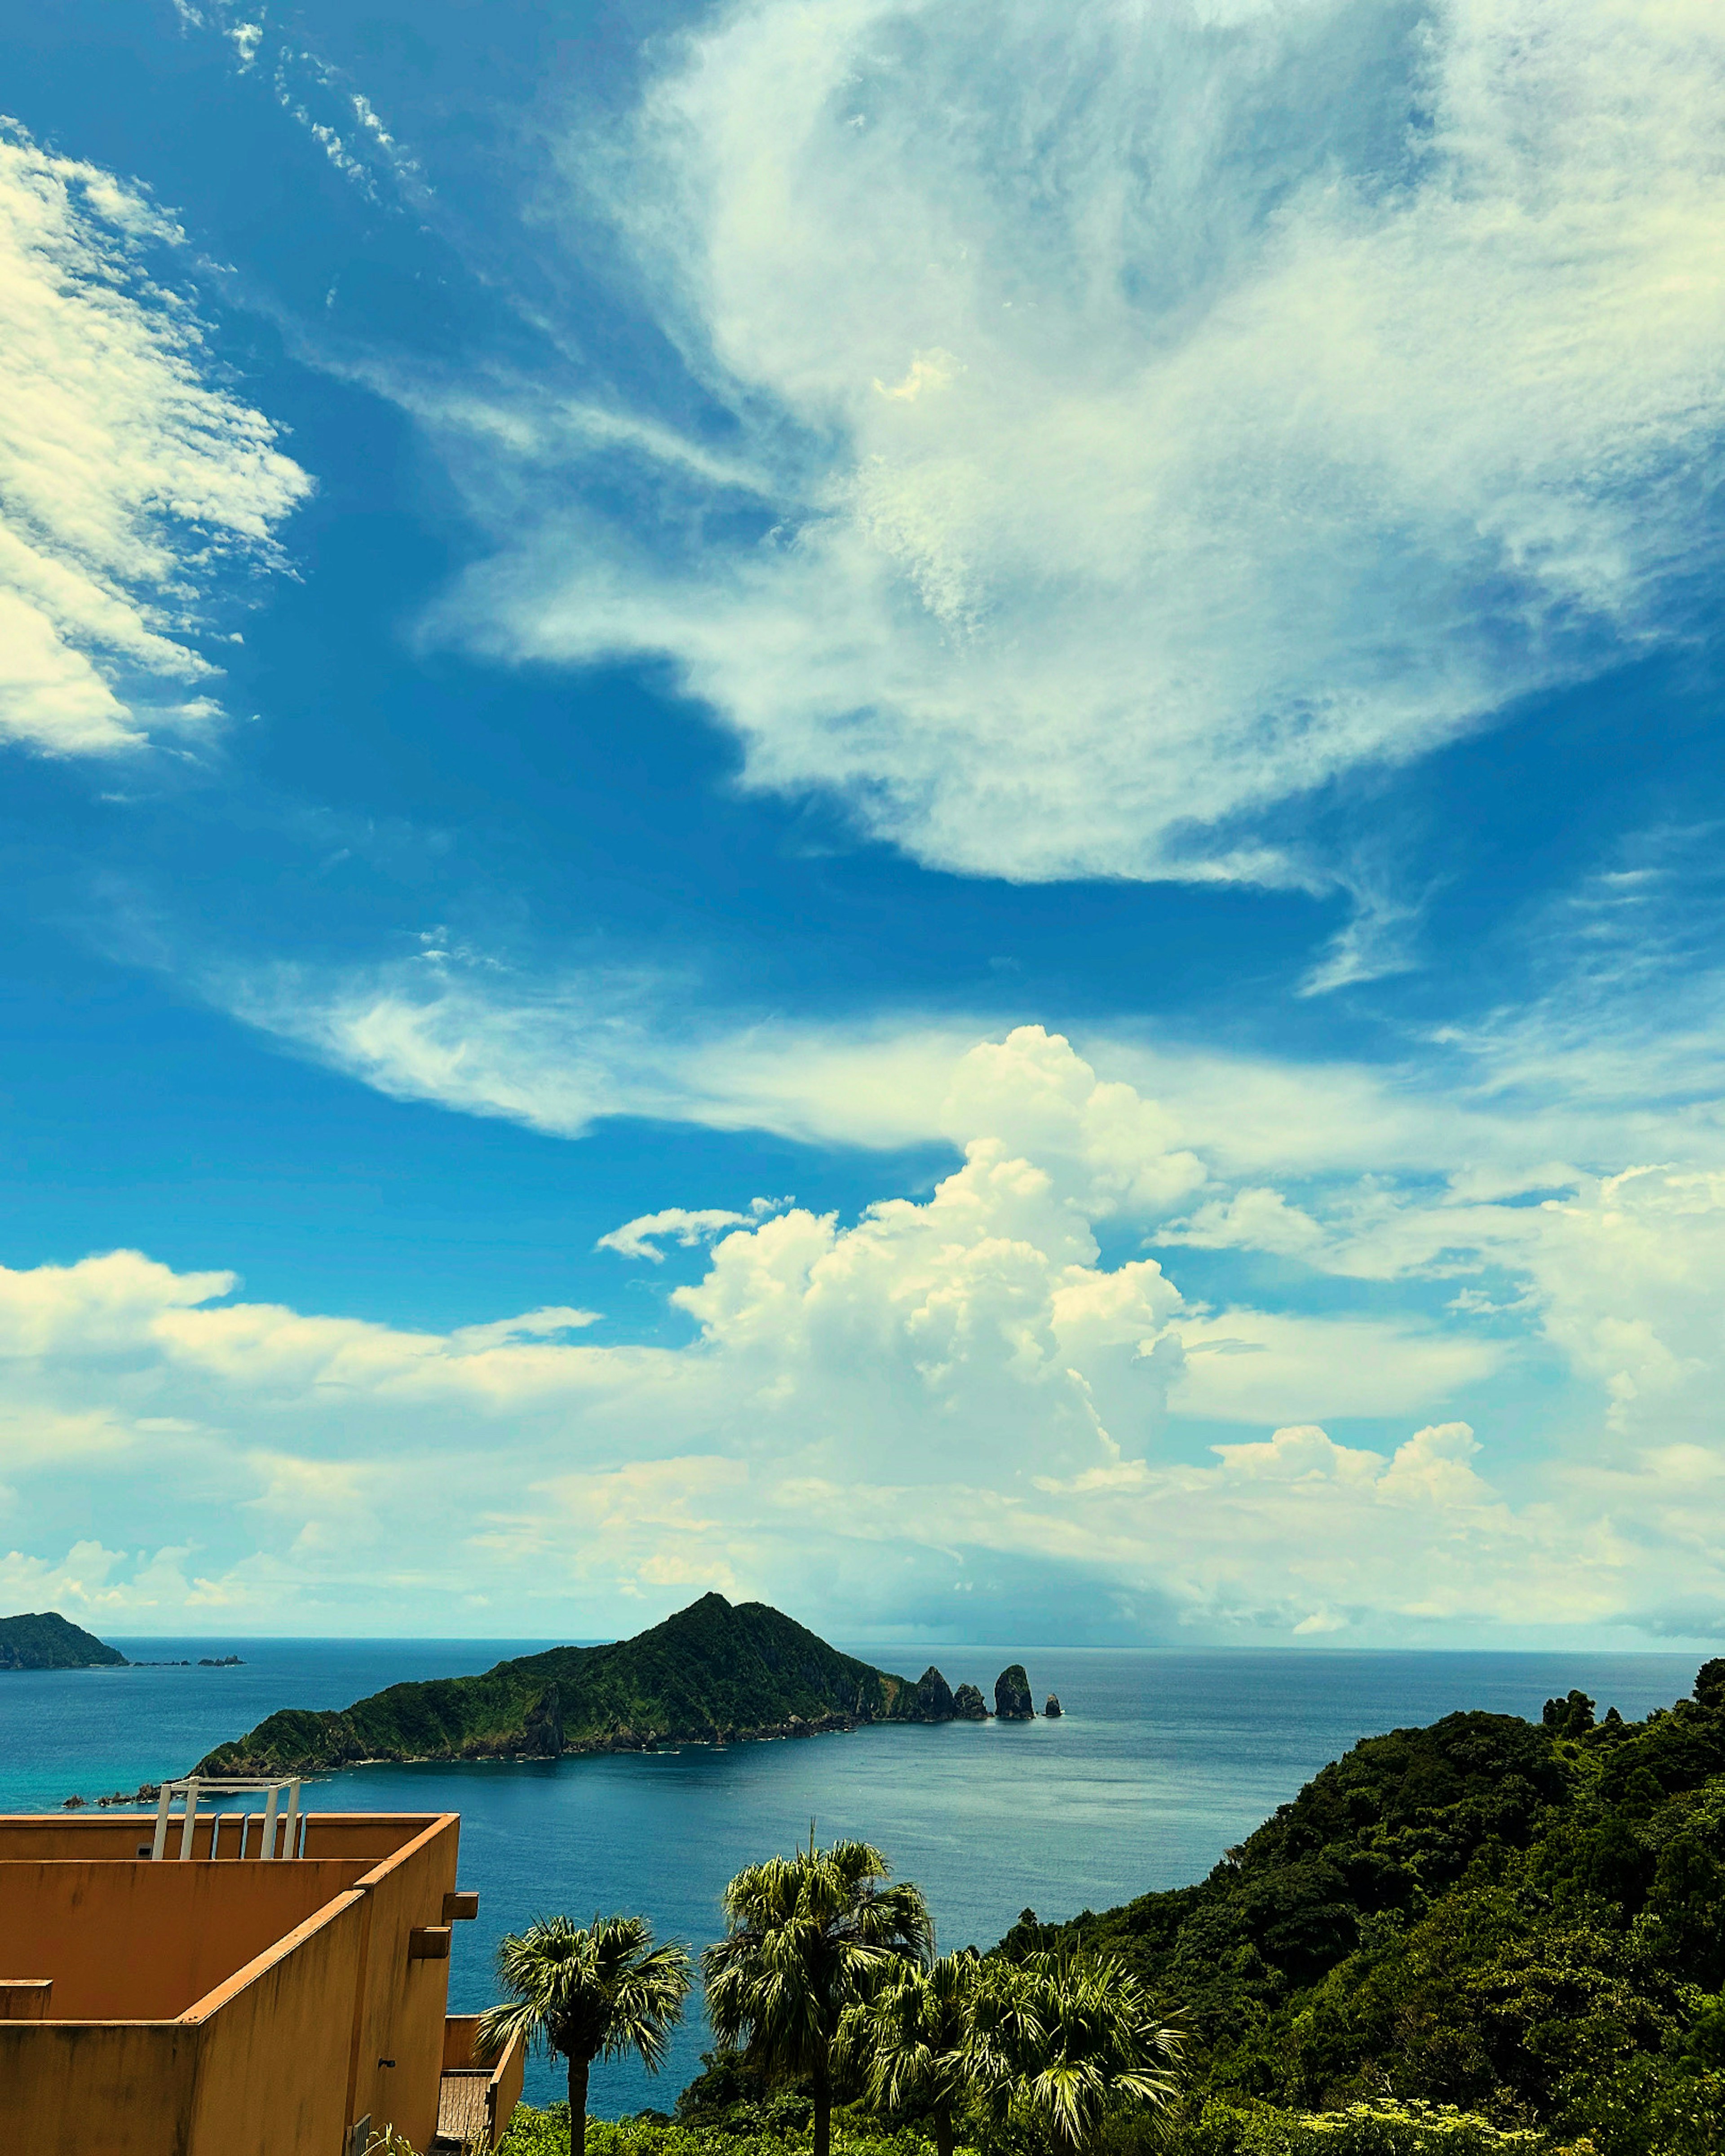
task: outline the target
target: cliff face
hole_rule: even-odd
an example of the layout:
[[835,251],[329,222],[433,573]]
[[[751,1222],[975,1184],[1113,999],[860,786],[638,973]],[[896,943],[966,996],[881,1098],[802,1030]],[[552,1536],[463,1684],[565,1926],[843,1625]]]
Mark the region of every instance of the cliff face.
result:
[[127,1657],[54,1611],[0,1618],[0,1671],[49,1670],[99,1666],[126,1666]]
[[735,1606],[711,1594],[634,1640],[598,1647],[564,1647],[502,1663],[480,1676],[398,1685],[338,1712],[282,1711],[201,1761],[198,1772],[213,1774],[312,1772],[363,1760],[552,1756],[565,1752],[634,1750],[677,1741],[719,1742],[805,1734],[874,1721],[916,1719],[917,1689],[906,1680],[844,1655],[788,1617],[761,1603]]
[[932,1664],[918,1681],[916,1689],[916,1710],[919,1718],[929,1721],[942,1721],[952,1719],[954,1714],[953,1696],[939,1669]]

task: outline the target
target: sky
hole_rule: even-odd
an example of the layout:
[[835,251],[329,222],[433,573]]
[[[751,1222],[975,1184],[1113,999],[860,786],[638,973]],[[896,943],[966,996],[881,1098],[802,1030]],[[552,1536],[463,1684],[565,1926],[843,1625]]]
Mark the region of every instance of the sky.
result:
[[1702,0],[489,0],[0,2],[0,1604],[137,1634],[614,1637],[716,1589],[906,1656],[947,1640],[1300,1646],[1705,1646],[1725,1635],[1725,921],[1721,914],[1721,445],[1725,395],[1725,18]]

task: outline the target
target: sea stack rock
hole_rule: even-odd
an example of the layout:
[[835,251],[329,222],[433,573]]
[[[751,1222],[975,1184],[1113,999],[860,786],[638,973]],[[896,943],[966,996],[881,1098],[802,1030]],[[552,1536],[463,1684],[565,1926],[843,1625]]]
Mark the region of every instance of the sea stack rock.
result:
[[953,1696],[953,1718],[975,1720],[988,1719],[988,1710],[982,1694],[977,1686],[968,1684],[961,1684]]
[[1044,1712],[1045,1718],[1060,1718],[1062,1715],[1063,1710],[1058,1696],[1051,1692],[1047,1697]]
[[954,1695],[937,1666],[930,1666],[916,1684],[917,1717],[922,1721],[937,1722],[955,1718]]
[[1034,1718],[1034,1711],[1026,1672],[1021,1665],[1013,1665],[1002,1672],[997,1680],[994,1689],[995,1712],[998,1718],[1013,1720],[1028,1720]]

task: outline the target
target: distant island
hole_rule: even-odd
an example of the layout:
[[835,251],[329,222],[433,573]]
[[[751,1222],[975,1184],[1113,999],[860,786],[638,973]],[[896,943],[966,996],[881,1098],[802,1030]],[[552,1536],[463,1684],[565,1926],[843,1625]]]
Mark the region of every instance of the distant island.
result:
[[[988,1717],[978,1688],[962,1685],[955,1695],[932,1666],[916,1683],[841,1653],[802,1625],[762,1603],[733,1605],[716,1592],[634,1639],[595,1647],[564,1646],[501,1663],[483,1675],[398,1684],[340,1711],[282,1710],[199,1762],[199,1774],[305,1774],[363,1763],[555,1757],[566,1753],[649,1750],[669,1743],[727,1743],[813,1735],[881,1722],[930,1722]],[[1006,1720],[1032,1718],[1028,1677],[1016,1664],[997,1681],[995,1713]]]
[[41,1671],[126,1666],[127,1657],[54,1611],[0,1617],[0,1671]]

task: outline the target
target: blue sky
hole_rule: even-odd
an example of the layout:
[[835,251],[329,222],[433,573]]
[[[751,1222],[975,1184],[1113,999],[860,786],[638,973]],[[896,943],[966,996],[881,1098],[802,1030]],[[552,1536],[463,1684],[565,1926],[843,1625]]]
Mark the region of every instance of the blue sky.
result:
[[1703,7],[1460,0],[1444,5],[752,0],[744,6],[249,8],[216,0],[9,8],[0,185],[0,758],[3,762],[0,1599],[121,1630],[594,1634],[634,1630],[709,1588],[767,1597],[840,1636],[1394,1644],[1706,1641],[1725,1623],[1717,1324],[1724,1259],[1716,490],[1725,328],[1717,247],[1725,35]]

